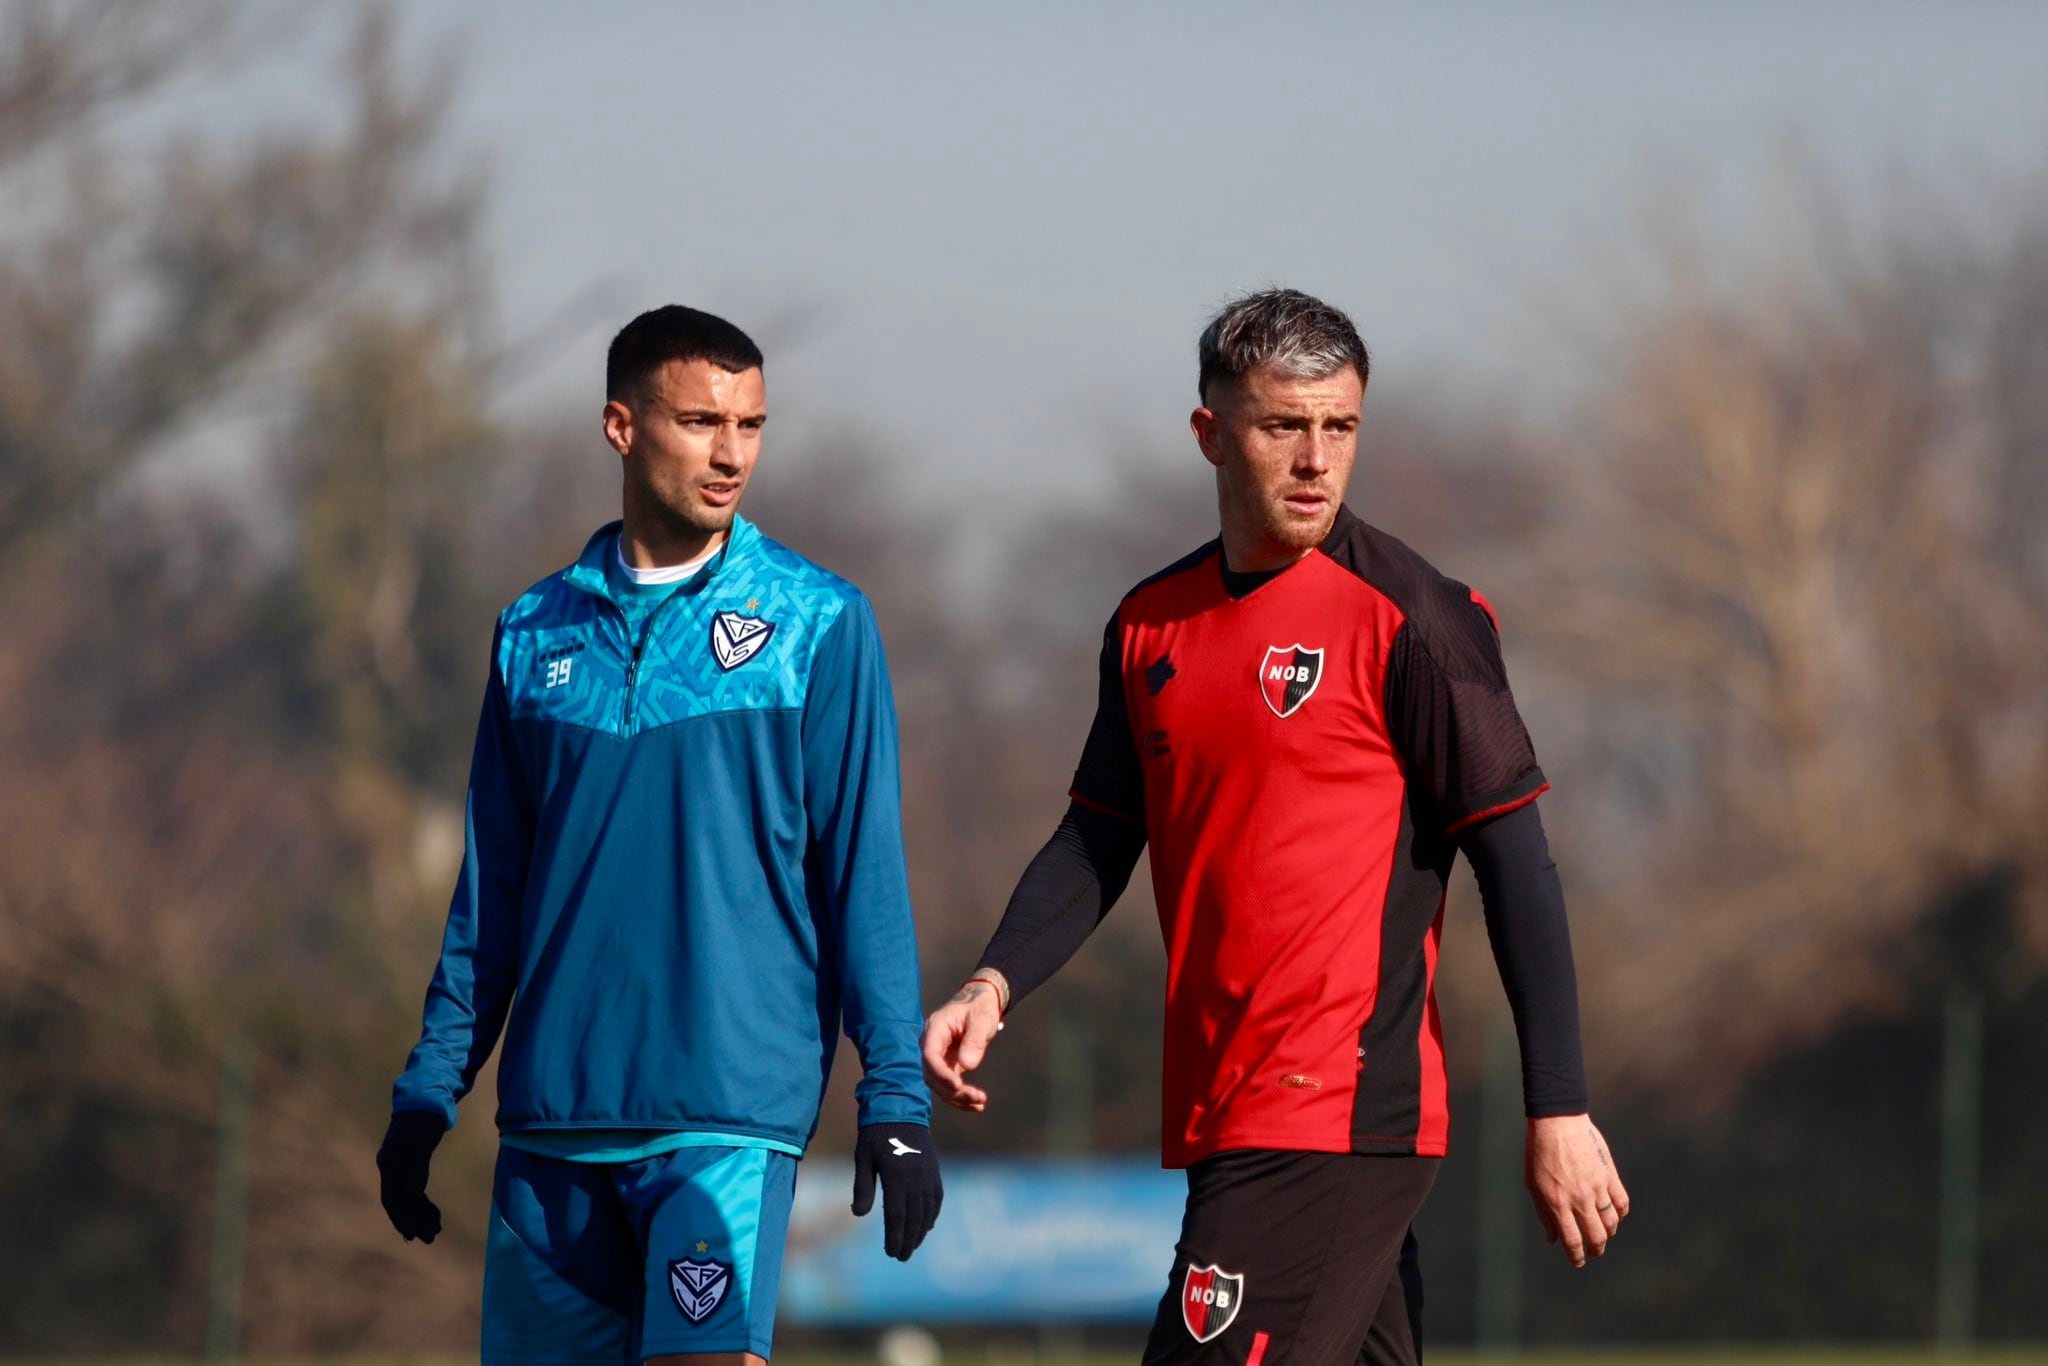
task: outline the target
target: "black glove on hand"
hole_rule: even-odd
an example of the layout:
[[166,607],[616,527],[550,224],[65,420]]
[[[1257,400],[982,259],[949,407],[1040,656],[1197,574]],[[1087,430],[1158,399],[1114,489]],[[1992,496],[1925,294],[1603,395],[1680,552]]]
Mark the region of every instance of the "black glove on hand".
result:
[[929,1127],[906,1123],[879,1123],[860,1128],[856,1148],[856,1166],[852,1213],[864,1217],[873,1207],[876,1177],[880,1176],[883,1192],[886,1254],[906,1262],[936,1222],[943,1195],[939,1164]]
[[381,1179],[381,1203],[392,1224],[405,1239],[432,1243],[442,1228],[440,1210],[425,1196],[431,1156],[447,1128],[440,1114],[426,1111],[395,1112],[375,1158]]

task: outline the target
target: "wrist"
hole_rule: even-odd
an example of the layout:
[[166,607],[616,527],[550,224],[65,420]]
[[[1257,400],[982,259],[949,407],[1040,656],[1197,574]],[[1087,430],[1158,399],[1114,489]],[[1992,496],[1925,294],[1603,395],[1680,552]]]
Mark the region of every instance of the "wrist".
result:
[[408,1134],[430,1134],[438,1138],[451,1127],[443,1114],[434,1110],[398,1110],[393,1112],[389,1125],[390,1131]]
[[1527,1140],[1530,1144],[1569,1142],[1574,1136],[1591,1130],[1590,1114],[1581,1112],[1567,1115],[1530,1116],[1527,1120],[1526,1128]]
[[892,1092],[864,1097],[857,1106],[856,1125],[859,1129],[893,1126],[929,1126],[931,1118],[931,1104],[928,1091],[922,1094]]
[[992,967],[982,967],[976,969],[963,985],[963,990],[977,982],[987,984],[994,993],[999,1014],[1006,1015],[1011,1006],[1012,992],[1006,976],[999,969]]

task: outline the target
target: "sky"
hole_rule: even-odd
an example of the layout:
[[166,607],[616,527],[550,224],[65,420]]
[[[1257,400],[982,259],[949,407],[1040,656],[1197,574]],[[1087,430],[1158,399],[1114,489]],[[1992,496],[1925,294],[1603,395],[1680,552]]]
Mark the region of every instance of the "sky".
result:
[[[1753,244],[1764,181],[1793,138],[1840,187],[1882,205],[1900,167],[1974,186],[2048,171],[2048,5],[1833,3],[729,5],[431,1],[400,7],[411,57],[456,57],[455,136],[492,174],[491,244],[501,282],[500,336],[535,344],[504,403],[514,413],[599,401],[605,340],[640,308],[677,300],[723,313],[757,335],[769,357],[772,443],[881,445],[916,461],[915,495],[931,500],[1052,499],[1113,490],[1120,461],[1186,452],[1195,335],[1233,291],[1284,282],[1350,310],[1374,353],[1374,392],[1555,412],[1598,359],[1576,353],[1571,314],[1612,297],[1646,203],[1676,186],[1731,257]],[[237,115],[315,97],[283,60],[221,97]]]

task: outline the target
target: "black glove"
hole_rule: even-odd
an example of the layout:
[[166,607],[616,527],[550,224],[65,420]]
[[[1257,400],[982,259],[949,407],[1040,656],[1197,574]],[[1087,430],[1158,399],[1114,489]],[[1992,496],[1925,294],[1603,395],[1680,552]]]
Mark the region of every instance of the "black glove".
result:
[[943,1193],[939,1164],[929,1127],[906,1123],[879,1123],[860,1128],[856,1148],[856,1165],[852,1213],[864,1217],[873,1207],[876,1177],[880,1175],[883,1191],[886,1255],[906,1262],[938,1219]]
[[381,1179],[381,1203],[392,1224],[408,1242],[416,1238],[431,1244],[442,1228],[440,1211],[426,1196],[430,1158],[447,1128],[440,1113],[424,1111],[395,1112],[375,1158]]

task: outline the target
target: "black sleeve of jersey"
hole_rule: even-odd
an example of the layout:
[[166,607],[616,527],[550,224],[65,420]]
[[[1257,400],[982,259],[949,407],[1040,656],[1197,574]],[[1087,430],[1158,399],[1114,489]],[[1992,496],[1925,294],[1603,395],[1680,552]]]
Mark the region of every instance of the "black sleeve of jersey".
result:
[[1534,803],[1468,830],[1459,840],[1479,883],[1490,944],[1517,1025],[1526,1113],[1531,1118],[1588,1113],[1589,1104],[1580,1033],[1575,971],[1561,882]]
[[1145,819],[1144,781],[1124,691],[1117,615],[1113,615],[1106,627],[1098,667],[1098,704],[1069,793],[1075,801],[1108,815],[1118,817],[1142,827]]
[[1011,1007],[1048,978],[1074,954],[1115,903],[1127,885],[1146,840],[1143,828],[1073,801],[1052,837],[1027,866],[978,965],[1001,971],[1011,987]]
[[1489,614],[1467,595],[1462,601],[1447,592],[1427,598],[1400,628],[1391,647],[1386,685],[1386,720],[1413,794],[1444,832],[1451,833],[1529,802],[1547,786],[1509,689],[1497,633]]

